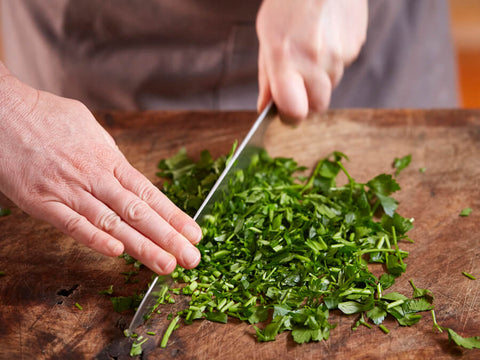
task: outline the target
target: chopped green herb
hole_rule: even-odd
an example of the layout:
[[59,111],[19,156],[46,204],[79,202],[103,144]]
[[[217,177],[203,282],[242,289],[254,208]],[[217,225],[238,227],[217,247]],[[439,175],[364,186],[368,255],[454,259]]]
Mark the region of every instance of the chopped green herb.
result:
[[[189,306],[180,313],[187,324],[201,318],[226,323],[229,315],[254,324],[267,320],[269,310],[273,312],[273,320],[262,329],[256,327],[258,341],[270,341],[283,331],[291,331],[294,340],[300,343],[327,339],[332,326],[328,321],[329,309],[339,309],[346,314],[369,312],[368,317],[379,325],[387,315],[393,315],[403,326],[418,321],[414,313],[430,306],[407,303],[408,308],[402,309],[403,303],[396,303],[387,296],[378,300],[379,294],[393,284],[395,280],[407,268],[404,260],[408,254],[399,248],[399,241],[409,240],[405,233],[413,227],[412,221],[396,214],[397,202],[390,196],[401,188],[391,175],[381,174],[364,184],[356,182],[350,175],[342,162],[347,156],[337,152],[319,162],[310,177],[302,178],[295,174],[306,169],[289,158],[271,158],[264,151],[252,160],[250,167],[238,173],[231,181],[224,200],[214,205],[212,212],[202,225],[204,237],[198,247],[202,254],[202,262],[196,269],[188,270],[177,268],[171,277],[185,284],[181,293],[191,296]],[[214,161],[204,151],[198,164],[189,159],[183,149],[175,158],[160,162],[161,176],[168,178],[163,191],[192,216],[222,170],[226,160]],[[388,272],[378,280],[368,269],[368,262],[385,263]],[[348,185],[337,186],[336,177],[341,171],[348,177]]]
[[[412,326],[422,318],[421,312],[433,311],[433,295],[429,290],[417,288],[410,280],[413,291],[412,298],[396,292],[385,293],[406,270],[408,253],[400,248],[403,241],[411,241],[406,233],[413,228],[413,219],[404,218],[396,212],[398,204],[391,194],[401,189],[393,175],[381,174],[365,183],[356,182],[347,171],[344,161],[349,159],[343,154],[336,152],[319,161],[309,177],[299,174],[307,170],[290,158],[272,158],[264,151],[253,158],[249,167],[239,172],[231,179],[222,201],[215,204],[202,225],[204,237],[198,247],[202,254],[202,261],[197,268],[189,270],[178,267],[172,274],[173,279],[185,285],[171,289],[159,297],[158,305],[173,302],[172,294],[190,296],[189,305],[175,316],[171,314],[167,317],[171,322],[161,341],[161,346],[165,347],[171,334],[178,326],[179,316],[183,316],[185,325],[201,318],[226,324],[230,316],[254,324],[266,322],[262,329],[254,325],[258,341],[272,341],[282,332],[289,331],[296,343],[326,340],[334,326],[329,321],[329,311],[338,309],[345,314],[361,314],[354,327],[362,326],[371,327],[366,318],[386,333],[390,332],[382,323],[388,317],[394,318],[402,326]],[[160,161],[158,175],[166,179],[163,192],[190,215],[194,214],[228,161],[227,157],[213,160],[208,152],[203,152],[198,162],[191,161],[183,148],[175,157]],[[373,275],[368,266],[372,263],[383,264],[386,272],[378,277]],[[407,156],[394,162],[397,174],[410,163],[411,157]],[[121,298],[116,301],[119,309],[134,308],[133,299]],[[337,184],[337,176],[343,172],[349,181],[344,185]]]
[[380,324],[379,327],[385,334],[389,334],[390,331],[384,326],[385,325]]
[[179,320],[180,316],[178,314],[176,317],[172,319],[161,341],[160,347],[165,348],[171,335],[175,328]]
[[110,285],[108,289],[99,291],[99,294],[104,295],[112,295],[113,293],[113,285]]
[[9,215],[10,213],[11,215],[11,210],[7,208],[4,208],[0,207],[0,217]]
[[407,155],[401,158],[395,158],[393,163],[393,167],[397,169],[396,170],[395,175],[398,176],[400,172],[406,168],[410,164],[411,160],[411,155]]
[[113,305],[115,311],[120,312],[127,311],[125,310],[133,309],[137,308],[141,301],[141,297],[139,297],[139,296],[135,294],[131,296],[126,296],[111,297],[110,299]]
[[425,173],[427,169],[424,167],[423,167],[419,169],[420,174],[421,173]]
[[127,271],[119,273],[123,275],[124,275],[125,283],[125,284],[130,283],[137,283],[138,281],[138,279],[133,279],[131,278],[137,275],[138,275],[138,271]]
[[75,303],[75,305],[79,310],[83,310],[83,308],[79,303]]
[[465,217],[469,216],[472,212],[473,211],[470,207],[466,207],[468,208],[464,208],[460,213],[460,216]]
[[149,331],[145,332],[149,335],[154,336],[156,335],[156,333],[151,331]]
[[141,337],[140,335],[132,344],[132,346],[130,352],[130,356],[137,356],[142,354],[143,350],[142,349],[142,345],[149,339],[147,338],[143,339],[142,335]]
[[472,280],[476,280],[476,277],[472,275],[467,272],[463,271],[465,272],[462,272],[463,275],[468,278]]
[[5,271],[0,271],[0,277],[2,277],[6,275]]
[[454,342],[458,345],[467,349],[480,349],[480,337],[478,336],[471,337],[465,338],[461,336],[451,329],[449,328],[445,328],[443,329],[447,331],[449,339],[450,340]]

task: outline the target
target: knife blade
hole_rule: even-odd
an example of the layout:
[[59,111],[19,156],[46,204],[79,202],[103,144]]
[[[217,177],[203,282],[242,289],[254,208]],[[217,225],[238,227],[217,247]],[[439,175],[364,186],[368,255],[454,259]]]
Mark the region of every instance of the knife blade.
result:
[[[226,166],[196,213],[193,218],[200,226],[206,214],[211,211],[213,204],[221,200],[224,192],[228,185],[229,181],[236,172],[249,166],[251,159],[263,149],[263,141],[265,133],[269,125],[277,114],[277,109],[274,103],[271,101],[258,117]],[[173,281],[170,275],[162,276],[158,275],[153,280],[143,298],[127,330],[127,335],[129,336],[134,333],[137,328],[142,325],[145,319],[154,309],[157,303],[158,297],[168,290]]]
[[210,191],[193,218],[200,225],[205,215],[209,213],[213,204],[221,200],[222,194],[228,186],[229,181],[238,170],[245,169],[249,166],[250,161],[255,154],[258,154],[263,147],[263,139],[268,126],[275,117],[277,113],[277,109],[274,103],[270,102],[265,109],[261,113],[232,157]]

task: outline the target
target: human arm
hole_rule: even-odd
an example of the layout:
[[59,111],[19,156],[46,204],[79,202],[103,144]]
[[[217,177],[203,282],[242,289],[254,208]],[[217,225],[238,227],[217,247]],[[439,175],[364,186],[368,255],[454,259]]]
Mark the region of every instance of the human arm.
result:
[[264,0],[257,16],[257,33],[259,40],[259,87],[258,110],[263,109],[270,99],[274,100],[283,118],[292,122],[296,122],[306,117],[310,111],[317,112],[324,111],[328,106],[333,88],[339,83],[345,68],[357,57],[366,38],[368,14],[368,0]]
[[200,241],[201,229],[192,219],[181,211],[147,179],[130,165],[109,134],[101,127],[87,108],[80,102],[33,89],[12,76],[1,62],[0,65],[0,190],[23,210],[33,216],[49,222],[81,243],[107,256],[116,256],[125,251],[156,272],[162,274],[173,272],[177,263],[186,268],[195,267],[200,260],[200,254],[194,245]]

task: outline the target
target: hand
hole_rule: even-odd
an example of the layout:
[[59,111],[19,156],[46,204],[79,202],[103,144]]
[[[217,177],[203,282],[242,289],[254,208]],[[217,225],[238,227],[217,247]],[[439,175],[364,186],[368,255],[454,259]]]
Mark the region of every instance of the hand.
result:
[[0,78],[0,182],[0,190],[26,212],[52,224],[81,243],[105,255],[116,256],[125,251],[159,274],[166,274],[173,271],[177,263],[186,268],[194,268],[200,262],[200,253],[194,245],[201,240],[201,229],[192,219],[181,211],[141,174],[131,166],[116,145],[113,139],[97,122],[88,109],[79,102],[32,89],[8,74]]
[[257,32],[259,40],[259,87],[258,110],[261,111],[272,97],[285,121],[297,122],[306,117],[310,111],[319,112],[326,110],[330,101],[331,92],[341,79],[345,67],[357,57],[366,38],[368,14],[368,0],[264,0],[257,16]]

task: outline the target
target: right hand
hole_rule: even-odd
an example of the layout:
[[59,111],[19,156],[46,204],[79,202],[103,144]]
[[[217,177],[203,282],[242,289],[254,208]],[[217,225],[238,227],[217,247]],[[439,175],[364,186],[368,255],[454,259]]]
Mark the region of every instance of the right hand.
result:
[[193,220],[179,209],[146,178],[131,166],[116,145],[112,137],[102,128],[84,105],[77,101],[64,98],[30,88],[15,78],[0,64],[0,102],[0,190],[27,213],[50,223],[81,243],[107,256],[119,256],[124,250],[158,274],[167,274],[173,271],[177,263],[185,268],[194,268],[200,262],[200,254],[195,245],[201,240],[201,229]]

